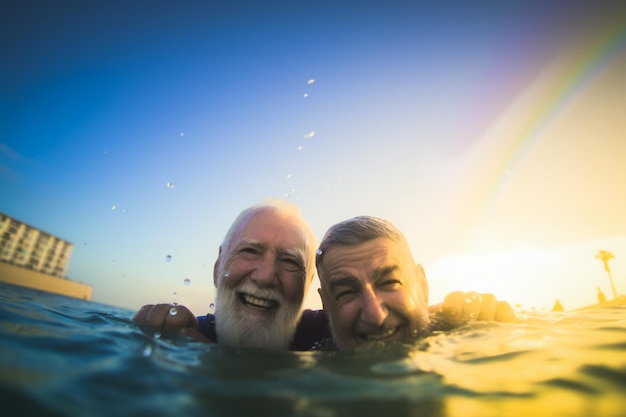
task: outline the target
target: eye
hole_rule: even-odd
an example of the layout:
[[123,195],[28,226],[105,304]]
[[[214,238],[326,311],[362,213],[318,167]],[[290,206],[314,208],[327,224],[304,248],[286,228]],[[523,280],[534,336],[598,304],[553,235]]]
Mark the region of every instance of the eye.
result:
[[339,290],[335,295],[335,300],[338,301],[344,302],[348,301],[353,298],[357,291],[350,289]]
[[237,252],[245,258],[251,258],[253,257],[258,256],[262,253],[259,250],[253,247],[243,247]]
[[295,259],[289,258],[283,258],[279,260],[281,263],[287,271],[292,272],[297,272],[305,270],[301,262]]
[[378,285],[381,287],[388,290],[393,290],[398,288],[402,286],[402,282],[400,280],[394,279],[388,279],[383,281]]

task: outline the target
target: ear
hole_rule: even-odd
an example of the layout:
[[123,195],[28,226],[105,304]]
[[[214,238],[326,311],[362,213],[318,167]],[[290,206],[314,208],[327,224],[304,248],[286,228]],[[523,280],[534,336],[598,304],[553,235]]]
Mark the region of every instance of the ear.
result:
[[416,264],[416,273],[418,280],[418,288],[421,292],[423,298],[425,302],[426,306],[428,306],[429,296],[429,289],[428,284],[423,266],[420,264]]
[[219,266],[221,259],[222,248],[221,246],[219,247],[218,256],[215,262],[213,272],[213,276],[214,286],[217,287],[218,275]]
[[328,313],[324,303],[324,298],[321,287],[320,289],[319,287],[317,290],[321,300],[322,304],[322,308],[326,316],[328,317]]

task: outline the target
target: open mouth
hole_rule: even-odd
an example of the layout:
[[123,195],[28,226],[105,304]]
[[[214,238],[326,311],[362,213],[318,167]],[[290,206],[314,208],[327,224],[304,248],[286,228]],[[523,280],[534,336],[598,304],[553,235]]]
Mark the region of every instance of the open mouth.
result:
[[258,309],[265,310],[269,310],[277,306],[278,302],[268,299],[260,298],[244,293],[239,293],[239,298],[242,303],[247,306]]
[[383,340],[392,336],[396,333],[398,328],[396,327],[393,328],[381,333],[371,334],[369,334],[365,335],[365,339],[369,341],[374,341]]

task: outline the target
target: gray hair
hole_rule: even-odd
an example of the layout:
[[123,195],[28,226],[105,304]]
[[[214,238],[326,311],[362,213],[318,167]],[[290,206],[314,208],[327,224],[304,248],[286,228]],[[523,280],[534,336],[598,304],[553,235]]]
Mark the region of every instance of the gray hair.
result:
[[406,242],[406,239],[402,232],[394,225],[390,221],[371,216],[358,216],[331,226],[323,238],[316,256],[316,265],[319,271],[324,252],[330,248],[337,245],[355,246],[368,241],[379,238],[386,238],[396,242]]

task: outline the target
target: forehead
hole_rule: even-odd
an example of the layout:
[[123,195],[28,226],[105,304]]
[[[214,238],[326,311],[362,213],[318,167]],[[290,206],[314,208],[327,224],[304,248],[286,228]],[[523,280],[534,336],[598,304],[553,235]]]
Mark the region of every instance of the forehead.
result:
[[412,263],[412,257],[406,245],[402,242],[398,242],[385,238],[377,238],[358,245],[338,245],[329,247],[323,255],[321,266],[322,271],[328,280],[337,274],[342,274],[357,275],[370,273],[374,270],[385,267],[395,267],[399,269],[408,268]]
[[280,213],[273,210],[260,210],[252,214],[242,221],[234,234],[233,244],[235,245],[244,239],[256,241],[279,248],[287,249],[297,247],[306,247],[308,243],[308,236],[300,218]]

